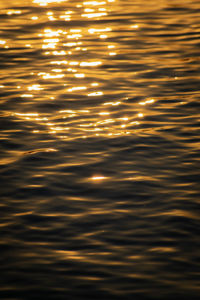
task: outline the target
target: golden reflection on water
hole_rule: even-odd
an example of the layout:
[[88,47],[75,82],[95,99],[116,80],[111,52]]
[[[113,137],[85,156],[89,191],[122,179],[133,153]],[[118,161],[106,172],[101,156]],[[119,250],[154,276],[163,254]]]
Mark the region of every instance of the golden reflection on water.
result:
[[[100,1],[84,1],[77,4],[73,10],[66,6],[66,11],[54,10],[54,6],[68,1],[62,0],[34,0],[33,4],[46,7],[39,15],[34,14],[30,16],[30,22],[36,22],[41,21],[46,22],[50,21],[52,26],[45,27],[39,32],[37,32],[37,44],[33,41],[25,44],[25,47],[40,50],[45,58],[44,68],[41,64],[39,71],[31,72],[32,77],[30,85],[22,84],[16,87],[21,91],[21,97],[31,101],[39,102],[44,99],[55,103],[59,97],[66,97],[66,108],[70,108],[67,98],[74,98],[74,104],[78,99],[80,107],[80,99],[88,99],[92,105],[88,104],[87,110],[75,109],[73,104],[73,110],[67,109],[58,111],[53,114],[36,111],[23,113],[19,111],[12,114],[19,119],[34,122],[36,125],[31,133],[37,134],[41,133],[41,129],[37,129],[39,126],[44,128],[43,132],[55,135],[59,138],[69,140],[78,138],[97,137],[103,137],[126,136],[134,133],[144,116],[141,106],[154,103],[155,99],[147,99],[139,102],[137,112],[129,113],[124,115],[119,113],[121,104],[126,106],[127,97],[117,97],[111,100],[107,95],[102,84],[102,80],[104,76],[101,68],[122,52],[117,42],[113,43],[109,40],[113,35],[113,28],[102,23],[85,23],[84,27],[71,26],[70,22],[76,20],[85,22],[86,18],[98,21],[106,17],[111,10],[114,0]],[[93,44],[95,40],[100,42],[101,51],[98,56],[98,46],[94,49]],[[10,10],[6,13],[13,18],[13,14],[21,14],[19,10]],[[52,84],[53,80],[55,83],[55,91],[49,92],[47,86]],[[53,26],[56,21],[66,22],[66,26]],[[1,39],[0,44],[6,48],[7,41]],[[136,24],[131,26],[134,30],[140,27]],[[111,79],[109,74],[107,74],[109,80]],[[58,90],[58,86],[62,93]],[[116,107],[120,108],[116,111]]]
[[69,0],[33,0],[33,3],[39,4],[41,6],[46,6],[53,3],[57,3],[57,4],[68,1]]
[[[178,274],[165,267],[164,255],[169,253],[171,261],[187,260],[187,256],[181,256],[181,245],[189,232],[184,224],[183,229],[173,227],[184,223],[188,219],[190,226],[199,219],[195,212],[196,205],[189,207],[189,200],[197,197],[196,189],[197,134],[197,121],[193,129],[192,114],[197,107],[197,101],[183,112],[179,112],[179,102],[175,97],[183,96],[180,103],[189,103],[186,98],[192,98],[199,91],[183,90],[180,85],[171,87],[170,83],[178,79],[183,69],[183,85],[188,83],[185,75],[196,68],[192,65],[183,63],[185,56],[180,53],[181,44],[179,34],[182,30],[187,31],[186,27],[169,31],[164,27],[169,20],[157,17],[157,23],[153,24],[154,15],[149,13],[143,18],[140,13],[137,20],[129,19],[128,7],[122,13],[122,20],[119,21],[120,11],[111,1],[72,1],[28,0],[35,8],[29,11],[25,8],[5,9],[6,20],[4,30],[11,29],[11,34],[0,38],[0,47],[11,56],[8,71],[0,88],[6,98],[5,115],[10,116],[0,139],[9,137],[3,146],[8,152],[0,163],[4,168],[5,180],[11,178],[14,186],[5,198],[9,203],[8,209],[9,219],[15,221],[13,217],[15,210],[23,215],[25,209],[35,217],[18,227],[23,220],[17,218],[13,233],[19,232],[16,249],[20,248],[19,242],[23,237],[22,226],[28,235],[33,235],[33,240],[28,241],[31,251],[25,251],[20,254],[25,257],[34,253],[38,258],[39,253],[35,246],[43,245],[58,259],[67,261],[88,262],[99,265],[127,267],[126,278],[146,279],[158,269],[158,273],[152,279],[152,286],[161,276],[166,280],[166,271],[173,273],[169,277],[173,284]],[[62,217],[55,222],[56,233],[51,231],[54,225],[43,227],[44,218],[49,216]],[[156,97],[161,97],[165,91],[169,97],[160,107]],[[63,141],[83,139],[77,143],[55,143],[56,139]],[[149,9],[156,1],[146,1],[144,11]],[[174,40],[173,51],[169,51],[169,35]],[[53,237],[57,235],[58,229],[61,233],[62,245]],[[184,46],[190,49],[188,45],[193,42],[191,37],[181,36],[188,39]],[[79,249],[66,249],[67,244],[76,246],[77,241]],[[134,281],[128,282],[122,289],[130,289]],[[157,136],[151,133],[162,127],[165,121],[165,130],[157,131]],[[137,1],[136,9],[143,13],[143,8],[138,8],[143,1]],[[160,88],[151,93],[151,84]],[[161,111],[152,112],[155,103]],[[38,242],[34,230],[40,230]],[[151,26],[162,28],[158,31],[151,30]],[[15,3],[23,4],[22,0],[11,0]],[[99,280],[99,277],[88,277],[89,280]],[[41,249],[48,261],[48,253]],[[160,1],[160,6],[169,1]],[[191,253],[192,265],[195,256]],[[125,139],[129,134],[134,138]],[[120,271],[116,275],[120,281]],[[152,118],[156,113],[157,121]],[[47,242],[41,242],[47,236]],[[182,269],[177,266],[180,275]],[[107,282],[102,275],[102,282]],[[29,29],[25,30],[26,22]],[[119,136],[123,139],[113,139]],[[141,139],[140,132],[144,133]],[[177,222],[180,217],[183,221]],[[138,37],[132,39],[138,33]],[[45,152],[44,156],[39,152]]]

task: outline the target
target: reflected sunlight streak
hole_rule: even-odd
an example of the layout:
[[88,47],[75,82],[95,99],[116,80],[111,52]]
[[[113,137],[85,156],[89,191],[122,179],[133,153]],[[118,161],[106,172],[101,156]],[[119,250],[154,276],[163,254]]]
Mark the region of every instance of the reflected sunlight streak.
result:
[[[17,88],[21,89],[21,98],[33,99],[35,101],[40,101],[38,97],[56,104],[59,94],[59,89],[62,90],[62,98],[69,99],[69,104],[66,100],[66,108],[52,114],[48,113],[27,113],[19,112],[15,113],[16,117],[30,121],[34,121],[38,126],[43,126],[48,133],[52,134],[61,139],[66,139],[87,138],[92,136],[99,137],[106,137],[111,138],[117,136],[125,136],[128,134],[133,134],[136,128],[144,117],[144,112],[128,113],[120,117],[118,108],[125,104],[129,98],[113,99],[106,95],[104,88],[106,85],[103,80],[105,75],[101,79],[101,73],[105,74],[102,66],[107,63],[106,59],[97,53],[93,54],[93,48],[91,42],[98,40],[101,51],[107,55],[109,62],[115,64],[115,58],[119,50],[116,44],[108,42],[109,38],[112,33],[112,27],[99,24],[94,26],[89,23],[86,27],[78,28],[75,26],[70,26],[71,17],[82,19],[85,23],[85,17],[98,20],[107,15],[108,5],[115,1],[85,1],[76,6],[79,11],[71,10],[70,7],[65,11],[59,13],[53,10],[53,5],[50,10],[46,11],[44,17],[52,22],[52,26],[44,28],[37,35],[41,43],[40,48],[46,59],[44,68],[31,73],[35,77],[36,82],[24,87],[19,86]],[[33,3],[43,6],[65,2],[65,0],[34,0]],[[154,103],[155,99],[147,99],[139,102],[138,107]],[[67,26],[53,27],[54,21],[59,20],[60,18],[63,22],[67,22]],[[84,101],[88,98],[88,109],[80,109],[81,100],[84,96]],[[55,86],[54,91],[48,92],[48,81]],[[100,180],[106,178],[101,176],[94,176],[92,180]],[[79,109],[70,109],[77,101]],[[0,45],[4,46],[7,42],[0,39]],[[31,20],[37,20],[39,16],[33,15]],[[42,132],[36,128],[31,132],[36,133]],[[130,27],[134,29],[139,27],[136,23]],[[60,120],[58,114],[62,114]],[[39,95],[40,90],[44,92]],[[28,92],[22,91],[25,88]],[[16,15],[20,11],[15,11]],[[57,56],[57,60],[52,58]]]

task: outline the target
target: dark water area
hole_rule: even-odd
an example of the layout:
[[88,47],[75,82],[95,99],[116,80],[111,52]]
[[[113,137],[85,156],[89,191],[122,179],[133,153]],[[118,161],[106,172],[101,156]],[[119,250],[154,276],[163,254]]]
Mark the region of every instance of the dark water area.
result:
[[0,300],[30,300],[137,299],[200,299],[200,205],[200,168],[199,157],[200,139],[200,0],[115,0],[82,1],[62,0],[0,0],[0,150]]

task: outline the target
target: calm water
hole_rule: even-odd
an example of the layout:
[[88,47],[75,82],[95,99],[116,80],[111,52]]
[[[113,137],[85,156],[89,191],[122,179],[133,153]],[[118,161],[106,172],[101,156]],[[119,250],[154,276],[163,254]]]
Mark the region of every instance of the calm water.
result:
[[19,300],[35,300],[40,298],[45,300],[124,299],[200,299],[200,266],[199,237],[200,221],[199,214],[200,190],[199,177],[200,73],[200,0],[118,0],[114,1],[38,0],[0,0],[1,107],[0,116],[1,130],[0,137],[1,165],[0,240],[1,256],[0,299]]

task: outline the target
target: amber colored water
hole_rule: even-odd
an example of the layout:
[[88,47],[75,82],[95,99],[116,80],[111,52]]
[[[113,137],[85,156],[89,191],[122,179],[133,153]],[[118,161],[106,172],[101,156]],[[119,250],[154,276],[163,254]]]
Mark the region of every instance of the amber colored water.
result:
[[0,94],[0,154],[1,197],[0,209],[0,300],[57,300],[174,299],[200,299],[200,216],[200,178],[199,174],[200,124],[200,0],[118,0],[114,1],[30,0],[0,0]]

